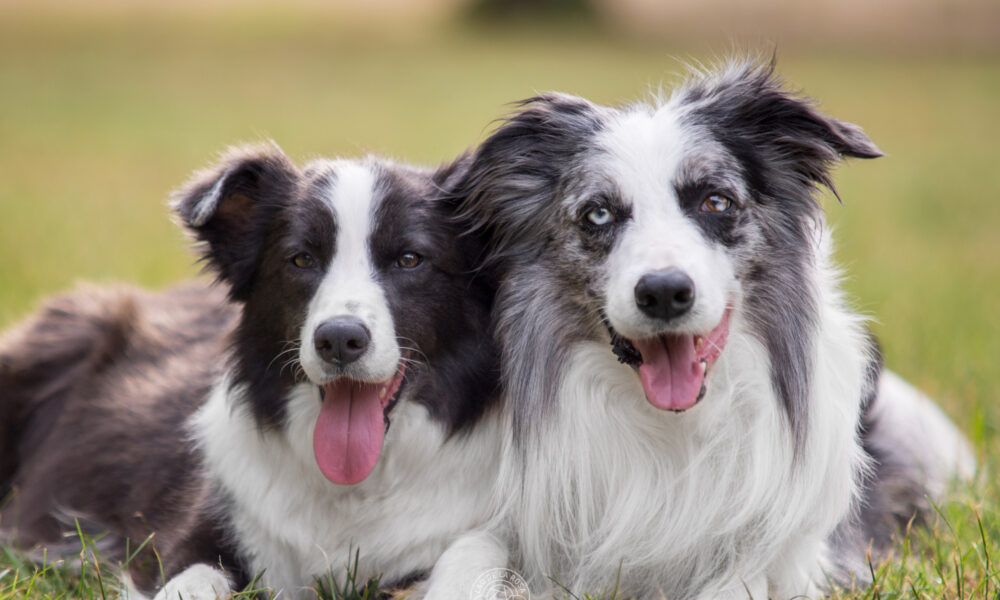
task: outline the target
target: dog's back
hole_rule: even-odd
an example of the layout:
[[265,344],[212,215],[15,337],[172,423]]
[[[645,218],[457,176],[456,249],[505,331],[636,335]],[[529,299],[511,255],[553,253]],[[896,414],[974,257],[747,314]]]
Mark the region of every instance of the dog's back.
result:
[[38,314],[5,335],[0,344],[0,453],[0,495],[5,496],[10,492],[12,480],[19,466],[21,440],[32,437],[29,424],[47,420],[46,415],[58,414],[59,407],[66,399],[68,391],[83,373],[93,355],[113,335],[114,323],[118,320],[113,313],[116,308],[102,302],[108,294],[94,291],[81,292],[51,298]]
[[[48,428],[40,425],[53,423],[74,388],[87,381],[99,377],[102,365],[121,358],[135,315],[134,297],[126,291],[98,288],[88,288],[49,299],[38,313],[6,334],[0,342],[0,463],[0,495],[5,496],[11,491],[11,485],[22,459],[30,460],[31,449]],[[22,447],[28,454],[22,457]]]
[[856,584],[871,585],[869,560],[881,561],[890,557],[895,545],[912,524],[922,524],[933,518],[936,505],[946,501],[952,482],[972,480],[976,469],[976,461],[970,443],[947,415],[925,395],[884,366],[880,346],[873,340],[867,380],[862,397],[862,412],[859,427],[860,439],[869,465],[860,479],[856,509],[840,523],[830,539],[832,551],[829,575],[834,582],[846,587]]
[[[97,535],[109,529],[126,535],[103,538],[97,547],[114,559],[124,559],[126,537],[135,545],[157,529],[157,523],[148,521],[142,509],[162,505],[167,516],[189,509],[197,494],[199,466],[186,439],[184,423],[209,390],[236,313],[221,291],[197,282],[151,294],[129,287],[87,287],[50,299],[37,314],[0,340],[0,492],[7,500],[0,513],[0,531],[24,550],[43,544],[54,554],[77,552],[79,544],[72,536],[78,526],[86,533]],[[157,538],[160,546],[185,533],[178,531]]]
[[[848,519],[842,525],[835,542],[840,549],[837,556],[858,558],[864,557],[869,549],[876,559],[884,559],[891,553],[894,544],[912,523],[921,524],[933,519],[936,505],[946,502],[951,485],[957,481],[971,481],[975,474],[976,460],[969,442],[958,428],[932,400],[891,371],[882,372],[878,382],[877,395],[866,408],[861,423],[861,438],[866,453],[870,458],[870,471],[862,482],[860,505],[856,519]],[[867,565],[847,565],[850,572],[864,574]]]

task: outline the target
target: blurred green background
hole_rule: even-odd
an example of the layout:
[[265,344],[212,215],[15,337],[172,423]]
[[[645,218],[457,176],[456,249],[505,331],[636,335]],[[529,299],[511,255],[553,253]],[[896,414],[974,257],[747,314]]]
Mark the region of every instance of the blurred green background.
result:
[[793,85],[820,100],[824,111],[861,125],[889,156],[875,161],[848,163],[836,175],[844,205],[826,198],[849,288],[859,308],[874,318],[892,367],[934,395],[981,444],[996,446],[1000,300],[1000,2],[891,0],[874,6],[859,0],[802,2],[772,0],[752,5],[734,0],[665,3],[651,0],[464,2],[460,0],[377,0],[363,4],[306,0],[288,3],[183,0],[154,4],[121,0],[0,2],[0,327],[23,317],[45,296],[82,280],[127,281],[157,288],[197,273],[190,252],[164,207],[167,193],[229,144],[272,137],[297,161],[321,155],[376,153],[428,165],[446,160],[479,141],[514,100],[545,90],[563,90],[613,105],[645,98],[651,89],[678,81],[685,60],[707,60],[743,49],[779,53],[779,70]]

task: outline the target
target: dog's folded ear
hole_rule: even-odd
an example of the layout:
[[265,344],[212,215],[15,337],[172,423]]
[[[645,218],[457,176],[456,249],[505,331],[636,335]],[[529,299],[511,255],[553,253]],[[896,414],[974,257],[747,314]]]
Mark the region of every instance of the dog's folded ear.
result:
[[819,116],[819,122],[823,125],[826,141],[842,156],[868,159],[882,157],[883,153],[857,125],[828,117],[812,111],[814,117]]
[[236,300],[244,300],[254,279],[259,252],[275,211],[293,199],[299,180],[299,171],[275,143],[231,147],[216,165],[195,174],[188,183],[172,195],[172,205],[182,224],[200,242],[199,251],[203,259],[219,278],[230,286],[230,296]]
[[795,175],[799,183],[807,188],[817,184],[827,187],[836,194],[830,175],[831,167],[843,157],[874,158],[884,155],[858,126],[829,117],[819,112],[811,100],[788,91],[775,73],[773,63],[736,62],[712,75],[699,75],[681,91],[680,102],[691,105],[687,118],[707,128],[735,155],[744,160],[747,171],[755,171],[755,167],[772,168]]
[[563,93],[547,93],[518,102],[519,108],[483,141],[468,158],[461,161],[463,178],[454,186],[454,195],[459,201],[458,218],[464,221],[468,229],[490,231],[494,257],[507,251],[516,239],[531,239],[545,220],[538,216],[558,209],[558,203],[554,201],[561,179],[567,176],[568,166],[582,153],[591,149],[590,138],[604,126],[598,114],[599,108],[585,99]]

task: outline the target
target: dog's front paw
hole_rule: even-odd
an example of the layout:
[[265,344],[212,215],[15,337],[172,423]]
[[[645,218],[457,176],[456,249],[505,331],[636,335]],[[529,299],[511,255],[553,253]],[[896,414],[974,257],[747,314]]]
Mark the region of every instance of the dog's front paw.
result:
[[[698,600],[768,600],[768,580],[763,576],[747,580],[740,578],[733,578],[727,582],[703,591],[697,596]],[[812,596],[803,596],[803,600],[807,600]]]
[[486,531],[477,530],[467,533],[452,543],[437,561],[428,579],[421,589],[423,600],[496,600],[492,593],[496,577],[490,577],[491,572],[507,572],[508,556],[507,548],[498,538]]
[[155,596],[154,600],[214,600],[227,598],[231,592],[230,582],[223,572],[206,564],[196,564],[188,568],[168,581],[164,587]]

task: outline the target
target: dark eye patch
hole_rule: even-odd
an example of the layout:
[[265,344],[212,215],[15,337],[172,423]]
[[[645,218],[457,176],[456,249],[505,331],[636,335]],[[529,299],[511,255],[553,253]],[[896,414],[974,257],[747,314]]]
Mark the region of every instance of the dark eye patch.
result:
[[337,229],[334,216],[328,205],[317,199],[305,197],[300,203],[288,212],[288,221],[287,231],[282,241],[288,256],[293,257],[301,252],[310,254],[317,268],[324,269],[330,264],[335,248]]
[[584,247],[589,252],[597,254],[608,252],[613,245],[622,226],[632,215],[631,208],[622,201],[619,196],[612,194],[596,194],[578,206],[574,218],[581,233]]
[[[389,173],[382,189],[384,194],[377,209],[369,239],[369,246],[373,263],[376,269],[390,277],[404,275],[411,278],[431,267],[449,272],[449,249],[455,244],[454,237],[457,233],[444,226],[449,216],[442,212],[445,205],[438,206],[428,195],[426,190],[404,177]],[[413,254],[420,257],[418,268],[401,266],[399,261],[405,254]]]
[[427,263],[435,263],[441,254],[441,244],[431,236],[422,231],[424,227],[420,219],[409,220],[400,218],[394,223],[394,227],[385,229],[377,229],[373,234],[373,241],[371,248],[373,263],[378,270],[387,271],[396,268],[412,269],[415,264],[405,267],[403,263],[408,264],[412,261],[403,258],[410,254],[420,258],[418,262],[422,267]]
[[[716,185],[709,181],[677,185],[676,191],[679,204],[685,214],[696,222],[709,239],[729,247],[740,245],[745,238],[742,226],[750,220],[749,212],[741,202],[737,194],[723,186]],[[703,210],[707,200],[714,196],[724,197],[730,201],[728,209],[722,212],[714,212],[710,210]]]

